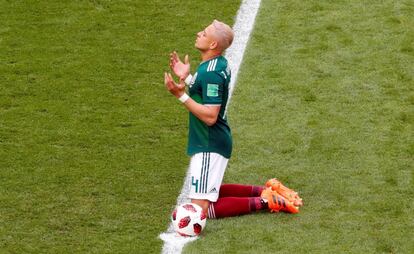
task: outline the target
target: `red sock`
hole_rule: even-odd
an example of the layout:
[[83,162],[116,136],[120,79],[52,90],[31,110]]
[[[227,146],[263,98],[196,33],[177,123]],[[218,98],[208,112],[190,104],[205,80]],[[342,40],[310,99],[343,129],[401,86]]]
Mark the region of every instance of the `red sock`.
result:
[[224,197],[258,197],[262,194],[261,193],[264,188],[264,186],[243,185],[239,184],[222,184],[220,188],[219,194],[219,198]]
[[235,216],[252,213],[252,212],[263,209],[267,209],[267,203],[264,203],[260,197],[224,197],[219,199],[215,202],[210,204],[208,211],[208,218],[221,218]]

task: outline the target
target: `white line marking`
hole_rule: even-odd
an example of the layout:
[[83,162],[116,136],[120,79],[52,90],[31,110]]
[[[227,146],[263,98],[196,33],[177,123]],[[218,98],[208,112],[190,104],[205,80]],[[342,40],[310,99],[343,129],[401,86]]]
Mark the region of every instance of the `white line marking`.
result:
[[[252,31],[254,27],[255,19],[261,3],[261,0],[243,0],[243,1],[237,15],[236,21],[233,27],[235,34],[234,40],[231,46],[226,51],[225,57],[228,59],[230,66],[232,66],[232,75],[230,83],[230,88],[228,101],[227,106],[229,105],[235,86],[239,71],[243,58],[246,47]],[[226,107],[226,111],[229,109]]]
[[[231,47],[226,50],[225,56],[228,60],[231,67],[232,65],[232,77],[229,86],[230,86],[229,97],[227,105],[228,106],[230,102],[232,93],[233,93],[237,78],[240,66],[242,62],[244,54],[251,32],[253,29],[256,16],[262,0],[243,0],[237,14],[236,21],[233,27],[235,35],[234,40]],[[171,222],[166,232],[162,233],[159,237],[164,241],[162,252],[164,254],[180,254],[185,244],[198,239],[198,237],[184,237],[180,236],[174,232]],[[177,199],[177,205],[191,201],[187,198],[188,196],[190,183],[189,170],[187,168],[187,172],[181,192]]]

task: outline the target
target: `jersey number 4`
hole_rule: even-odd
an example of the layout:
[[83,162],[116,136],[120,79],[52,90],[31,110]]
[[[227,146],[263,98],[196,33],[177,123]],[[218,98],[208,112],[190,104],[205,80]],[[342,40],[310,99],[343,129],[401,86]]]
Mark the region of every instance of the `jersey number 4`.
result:
[[197,179],[194,183],[194,176],[192,176],[191,183],[192,186],[195,186],[195,192],[198,193],[198,188],[199,180]]

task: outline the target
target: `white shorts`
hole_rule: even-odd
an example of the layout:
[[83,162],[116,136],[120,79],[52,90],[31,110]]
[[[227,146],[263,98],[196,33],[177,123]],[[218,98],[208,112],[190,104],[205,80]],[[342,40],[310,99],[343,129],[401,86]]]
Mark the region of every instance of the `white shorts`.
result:
[[228,159],[217,153],[204,152],[195,154],[191,157],[190,166],[190,190],[189,199],[204,199],[208,200],[212,202],[216,202],[218,198],[221,185],[226,167],[227,167]]

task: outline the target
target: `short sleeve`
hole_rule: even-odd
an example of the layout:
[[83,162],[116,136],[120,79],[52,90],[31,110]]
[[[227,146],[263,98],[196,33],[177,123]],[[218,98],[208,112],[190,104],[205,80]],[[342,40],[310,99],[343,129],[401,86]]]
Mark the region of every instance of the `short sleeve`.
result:
[[216,72],[211,71],[213,72],[206,72],[201,79],[202,95],[203,104],[206,105],[221,105],[221,104],[223,100],[222,95],[223,97],[224,82],[223,78]]

